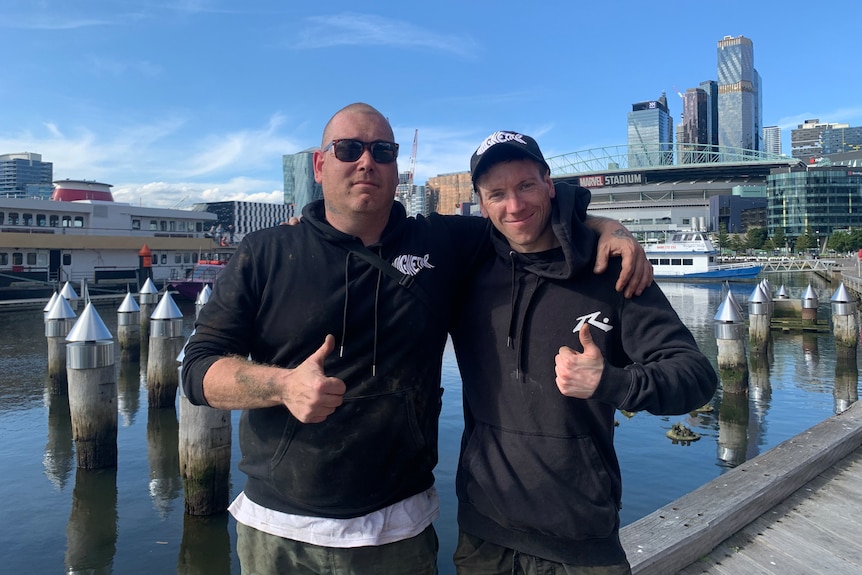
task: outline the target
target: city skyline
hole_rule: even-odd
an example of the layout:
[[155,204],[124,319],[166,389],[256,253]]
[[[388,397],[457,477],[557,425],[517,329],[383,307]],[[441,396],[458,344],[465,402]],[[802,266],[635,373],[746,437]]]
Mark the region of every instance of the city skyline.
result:
[[[419,131],[414,182],[422,184],[435,175],[467,170],[472,148],[492,130],[513,129],[536,136],[547,156],[626,143],[626,117],[633,103],[657,99],[665,91],[674,125],[679,123],[683,107],[681,93],[717,78],[716,43],[726,36],[745,36],[753,41],[755,66],[762,80],[762,123],[781,127],[783,153],[790,153],[790,130],[809,119],[862,126],[857,78],[846,70],[846,56],[853,53],[852,18],[840,17],[858,10],[853,2],[835,1],[828,24],[810,28],[808,5],[792,1],[782,11],[730,0],[701,20],[687,15],[686,4],[672,1],[653,11],[629,1],[611,15],[599,7],[553,3],[524,10],[470,6],[444,1],[431,6],[361,7],[336,0],[324,6],[296,6],[265,0],[238,7],[223,0],[188,0],[171,4],[85,0],[72,7],[56,0],[15,1],[0,14],[0,29],[12,55],[6,65],[7,81],[0,89],[0,154],[33,152],[54,165],[54,178],[91,179],[112,184],[118,201],[165,206],[230,200],[282,202],[283,195],[282,157],[318,145],[322,127],[335,110],[353,101],[368,101],[389,117],[401,146],[400,171],[407,171],[414,132]],[[805,29],[808,44],[822,49],[794,51],[790,43],[794,28]]]

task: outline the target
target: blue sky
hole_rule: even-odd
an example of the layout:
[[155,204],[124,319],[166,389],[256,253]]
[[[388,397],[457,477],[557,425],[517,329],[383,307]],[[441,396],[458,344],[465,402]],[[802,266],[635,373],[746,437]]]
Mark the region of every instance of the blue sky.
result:
[[807,119],[862,125],[862,81],[858,72],[858,25],[862,11],[858,0],[834,0],[821,5],[792,0],[779,3],[729,0],[718,3],[679,2],[509,2],[440,0],[433,2],[295,2],[288,0],[153,0],[4,0],[0,20],[0,42],[4,55],[4,78],[0,85],[0,153],[35,151],[54,164],[54,178],[91,179],[113,184],[116,200],[167,207],[230,199],[282,202],[282,155],[319,145],[323,125],[338,108],[355,101],[367,101],[389,117],[401,146],[400,168],[407,170],[415,130],[419,131],[415,175],[418,184],[437,174],[467,170],[471,151],[492,131],[509,128],[535,136],[547,156],[626,142],[626,117],[632,103],[653,99],[665,92],[676,121],[683,106],[675,93],[716,77],[716,42],[726,35],[745,35],[754,41],[755,65],[763,79],[763,125],[781,125],[785,153],[789,153],[790,130]]

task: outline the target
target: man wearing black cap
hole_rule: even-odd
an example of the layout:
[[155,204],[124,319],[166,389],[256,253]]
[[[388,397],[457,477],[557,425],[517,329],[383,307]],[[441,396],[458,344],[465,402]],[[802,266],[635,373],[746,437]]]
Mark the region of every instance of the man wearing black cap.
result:
[[716,389],[717,377],[708,359],[699,351],[693,338],[655,283],[630,300],[614,291],[615,261],[607,274],[595,276],[596,238],[577,216],[573,192],[550,178],[550,171],[535,140],[517,132],[495,132],[482,143],[471,158],[471,172],[483,215],[493,222],[492,241],[497,255],[480,264],[451,331],[463,382],[465,428],[456,482],[459,504],[459,544],[454,557],[459,574],[559,573],[618,574],[631,573],[618,533],[622,478],[613,445],[614,409],[662,414],[683,414],[708,402]]

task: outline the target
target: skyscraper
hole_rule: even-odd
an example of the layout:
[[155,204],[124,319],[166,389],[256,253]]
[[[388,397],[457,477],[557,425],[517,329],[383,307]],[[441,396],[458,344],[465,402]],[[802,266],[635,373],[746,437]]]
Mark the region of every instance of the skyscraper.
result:
[[43,162],[41,154],[25,152],[0,155],[0,194],[9,197],[41,197],[49,199],[53,191],[53,164],[49,162]]
[[700,83],[699,88],[703,90],[706,94],[707,126],[707,144],[714,146],[718,146],[718,83],[713,80],[708,80]]
[[718,142],[721,146],[751,150],[760,150],[761,104],[761,79],[754,67],[753,41],[743,36],[734,37],[726,36],[718,42],[717,56],[718,70]]
[[763,151],[764,151],[770,154],[780,155],[782,153],[781,140],[781,128],[778,126],[769,126],[763,128]]
[[629,167],[664,165],[673,165],[673,121],[668,108],[666,94],[663,92],[660,98],[656,100],[637,103],[632,105],[632,110],[628,115],[628,161]]
[[688,88],[683,96],[683,113],[681,125],[678,129],[677,145],[678,163],[702,163],[706,161],[704,153],[709,151],[708,146],[708,128],[707,95],[705,91],[699,88]]
[[284,197],[285,204],[295,204],[295,214],[300,215],[303,207],[307,204],[323,197],[321,185],[314,180],[313,163],[313,153],[318,148],[313,147],[297,153],[283,156]]

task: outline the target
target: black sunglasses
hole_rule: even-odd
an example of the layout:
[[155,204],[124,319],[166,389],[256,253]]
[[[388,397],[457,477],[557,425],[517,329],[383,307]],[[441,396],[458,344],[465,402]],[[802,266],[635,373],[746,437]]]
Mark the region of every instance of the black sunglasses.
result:
[[397,143],[388,141],[378,140],[368,143],[355,139],[337,139],[332,141],[321,150],[325,152],[332,148],[334,152],[335,157],[341,161],[350,163],[358,161],[367,147],[370,151],[372,158],[376,163],[383,164],[391,163],[395,161],[397,157],[399,147]]

